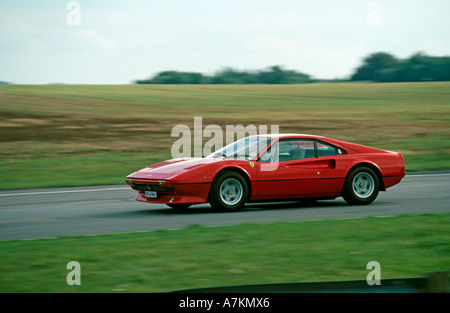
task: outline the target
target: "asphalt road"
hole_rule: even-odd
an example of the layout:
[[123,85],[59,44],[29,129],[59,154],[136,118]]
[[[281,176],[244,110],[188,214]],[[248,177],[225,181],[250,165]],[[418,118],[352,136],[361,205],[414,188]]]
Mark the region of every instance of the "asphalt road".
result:
[[299,202],[248,204],[243,211],[230,213],[217,213],[207,204],[197,205],[183,212],[175,212],[164,205],[152,205],[134,201],[135,191],[125,185],[25,190],[5,191],[0,192],[0,240],[44,238],[62,236],[102,234],[106,233],[144,231],[163,229],[178,229],[193,224],[208,226],[229,225],[244,223],[259,223],[277,221],[314,220],[332,218],[355,218],[367,216],[390,216],[394,215],[450,212],[450,172],[444,171],[407,175],[400,184],[380,193],[375,202],[367,206],[349,206],[340,197],[335,200],[319,201],[312,205]]

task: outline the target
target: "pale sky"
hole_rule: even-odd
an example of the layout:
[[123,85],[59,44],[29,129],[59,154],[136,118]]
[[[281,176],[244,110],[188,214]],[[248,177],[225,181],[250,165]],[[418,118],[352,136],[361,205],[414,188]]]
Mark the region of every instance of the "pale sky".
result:
[[376,1],[354,0],[308,0],[157,0],[153,1],[85,0],[74,1],[48,0],[31,1],[19,0],[0,0],[0,81],[24,84],[66,83],[71,84],[128,84],[137,79],[148,78],[161,71],[168,70],[189,71],[212,74],[226,67],[242,70],[257,70],[277,65],[309,74],[317,79],[347,78],[369,53],[384,51],[405,59],[417,51],[436,56],[450,55],[450,0],[384,0]]

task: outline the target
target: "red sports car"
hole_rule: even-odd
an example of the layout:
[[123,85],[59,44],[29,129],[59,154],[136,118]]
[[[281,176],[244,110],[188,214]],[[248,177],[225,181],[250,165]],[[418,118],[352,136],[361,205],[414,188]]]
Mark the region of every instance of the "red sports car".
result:
[[323,199],[334,199],[341,196],[350,204],[362,205],[372,203],[380,192],[400,182],[405,174],[404,160],[401,154],[319,136],[298,134],[274,134],[245,137],[203,158],[185,158],[168,160],[142,169],[127,176],[126,183],[139,192],[135,200],[144,202],[165,204],[174,208],[186,208],[193,204],[210,203],[212,207],[221,210],[233,211],[241,209],[248,202],[261,202],[306,199],[310,200]]

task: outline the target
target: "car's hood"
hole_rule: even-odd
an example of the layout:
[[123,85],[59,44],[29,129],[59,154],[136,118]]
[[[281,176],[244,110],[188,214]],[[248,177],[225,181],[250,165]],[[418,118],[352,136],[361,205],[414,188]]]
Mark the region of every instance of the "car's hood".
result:
[[193,170],[208,164],[214,163],[223,160],[220,158],[186,158],[182,159],[173,159],[169,160],[149,166],[131,174],[126,178],[139,179],[169,179],[173,177],[183,173],[187,171]]

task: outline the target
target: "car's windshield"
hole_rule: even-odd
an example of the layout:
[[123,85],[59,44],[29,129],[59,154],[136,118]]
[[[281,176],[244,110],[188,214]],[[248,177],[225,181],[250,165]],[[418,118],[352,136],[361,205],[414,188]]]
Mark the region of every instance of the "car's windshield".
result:
[[246,137],[236,141],[212,153],[207,157],[220,157],[236,159],[245,160],[252,160],[271,143],[272,139],[270,137],[262,136],[252,136],[250,137]]

